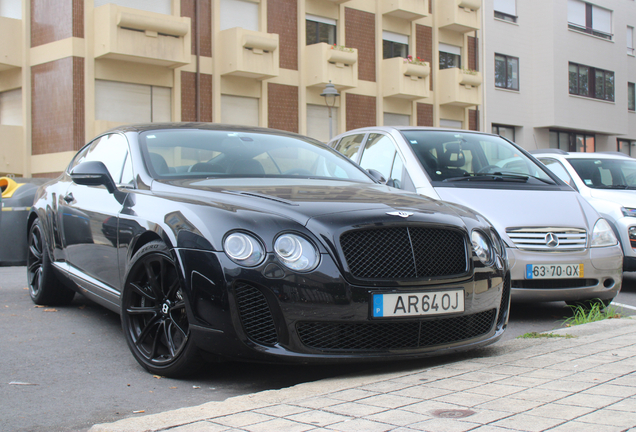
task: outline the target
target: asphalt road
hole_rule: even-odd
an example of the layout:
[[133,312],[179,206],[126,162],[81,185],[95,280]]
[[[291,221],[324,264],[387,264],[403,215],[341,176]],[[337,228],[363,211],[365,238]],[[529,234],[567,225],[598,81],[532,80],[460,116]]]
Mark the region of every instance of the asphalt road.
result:
[[[70,306],[51,308],[36,307],[29,298],[24,267],[0,267],[0,431],[83,431],[96,423],[107,422],[144,413],[149,414],[225,399],[233,396],[289,386],[327,377],[368,370],[378,365],[314,366],[283,366],[236,363],[210,364],[208,370],[193,379],[177,380],[152,376],[140,367],[129,352],[121,332],[119,316],[78,295]],[[548,330],[562,326],[563,319],[572,313],[563,303],[556,302],[528,305],[513,305],[510,324],[503,339],[510,339],[527,332]],[[636,276],[627,275],[623,290],[615,301],[633,307],[623,309],[628,315],[636,311]],[[453,357],[418,360],[419,367],[453,361]]]

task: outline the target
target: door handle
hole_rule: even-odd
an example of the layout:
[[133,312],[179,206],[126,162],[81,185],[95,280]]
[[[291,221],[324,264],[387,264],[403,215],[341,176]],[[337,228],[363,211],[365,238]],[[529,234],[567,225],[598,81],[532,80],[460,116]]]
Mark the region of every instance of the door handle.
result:
[[74,197],[72,193],[70,193],[63,197],[63,198],[65,202],[70,203],[74,201]]

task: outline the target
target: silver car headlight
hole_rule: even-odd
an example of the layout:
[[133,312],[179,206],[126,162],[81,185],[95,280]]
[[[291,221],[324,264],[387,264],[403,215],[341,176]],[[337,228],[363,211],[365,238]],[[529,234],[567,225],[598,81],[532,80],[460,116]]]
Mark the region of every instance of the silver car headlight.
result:
[[624,217],[636,217],[636,209],[632,208],[621,207],[621,211]]
[[471,236],[471,242],[475,253],[481,262],[488,266],[493,260],[493,250],[490,243],[485,235],[478,231],[472,231]]
[[264,248],[258,240],[252,236],[241,232],[234,232],[226,237],[223,244],[225,253],[231,260],[240,265],[251,267],[255,266],[261,263],[265,257]]
[[312,270],[318,265],[319,259],[319,255],[317,249],[307,240],[301,236],[293,234],[287,233],[277,237],[274,246],[274,251],[283,264],[292,270],[299,271],[308,271]]
[[592,236],[591,247],[603,247],[616,245],[618,241],[614,233],[609,224],[605,219],[602,218],[597,221],[592,232]]

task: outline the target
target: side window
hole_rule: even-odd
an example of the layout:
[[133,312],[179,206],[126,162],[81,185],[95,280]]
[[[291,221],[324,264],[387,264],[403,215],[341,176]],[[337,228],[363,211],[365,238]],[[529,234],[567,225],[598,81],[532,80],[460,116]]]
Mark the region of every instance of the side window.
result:
[[130,155],[131,154],[128,154],[125,161],[122,173],[121,181],[120,182],[121,184],[130,185],[134,184],[134,173],[132,167],[132,161]]
[[576,185],[575,185],[573,180],[562,164],[558,160],[550,158],[539,158],[540,161],[552,172],[560,179],[575,189],[577,189]]
[[360,163],[361,166],[365,169],[374,169],[378,171],[388,180],[390,177],[394,160],[396,153],[395,147],[390,138],[381,134],[370,134],[364,149]]
[[335,151],[336,150],[351,159],[356,161],[360,146],[364,138],[365,134],[357,134],[344,137],[335,147]]
[[116,184],[121,182],[122,174],[128,154],[128,145],[127,141],[123,136],[114,134],[104,136],[95,141],[91,144],[85,157],[82,161],[100,161],[104,163]]

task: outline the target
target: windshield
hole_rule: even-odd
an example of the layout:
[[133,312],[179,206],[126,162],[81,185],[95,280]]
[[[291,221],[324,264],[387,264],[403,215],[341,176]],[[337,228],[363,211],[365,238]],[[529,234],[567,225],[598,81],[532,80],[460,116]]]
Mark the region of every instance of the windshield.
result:
[[545,171],[506,140],[496,136],[448,131],[416,130],[404,130],[403,134],[432,181],[446,182],[467,181],[501,181],[528,182],[556,184]]
[[158,179],[249,177],[255,178],[294,177],[350,180],[369,183],[373,182],[365,173],[348,159],[322,144],[297,138],[268,133],[190,129],[168,129],[142,132],[139,141],[147,166],[152,177]]
[[586,186],[591,188],[600,189],[632,189],[636,188],[636,161],[629,159],[580,158],[582,159],[568,159],[570,163]]

